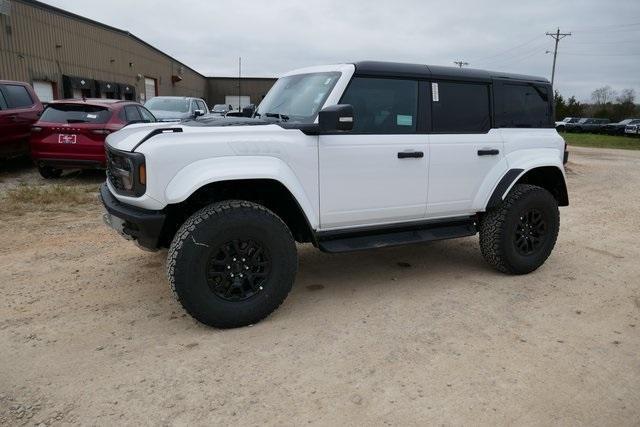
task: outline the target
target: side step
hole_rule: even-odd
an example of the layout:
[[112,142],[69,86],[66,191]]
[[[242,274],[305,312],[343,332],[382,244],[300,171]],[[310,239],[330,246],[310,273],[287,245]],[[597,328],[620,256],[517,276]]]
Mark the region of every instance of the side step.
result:
[[439,221],[401,226],[396,226],[392,228],[380,228],[323,232],[318,235],[318,246],[323,252],[337,253],[396,246],[462,237],[472,236],[477,234],[476,223],[472,217],[463,219],[445,222]]

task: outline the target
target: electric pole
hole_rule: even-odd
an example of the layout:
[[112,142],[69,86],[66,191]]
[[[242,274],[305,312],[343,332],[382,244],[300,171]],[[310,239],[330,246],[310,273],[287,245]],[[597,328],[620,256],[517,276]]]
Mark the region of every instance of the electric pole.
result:
[[241,106],[241,57],[239,57],[239,65],[238,84],[238,109],[240,112],[242,111]]
[[552,68],[551,85],[553,89],[553,87],[555,74],[556,62],[558,46],[559,41],[565,37],[571,35],[571,33],[561,33],[558,27],[557,31],[553,33],[547,32],[544,34],[551,37],[555,40],[555,46],[553,54],[553,64]]
[[454,61],[452,62],[460,67],[458,68],[463,68],[461,67],[465,66],[469,65],[469,63],[464,61]]

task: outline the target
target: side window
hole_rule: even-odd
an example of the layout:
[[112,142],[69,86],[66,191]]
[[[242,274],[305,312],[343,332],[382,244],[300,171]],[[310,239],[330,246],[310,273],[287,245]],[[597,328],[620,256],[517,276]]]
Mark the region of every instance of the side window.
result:
[[138,109],[143,121],[148,122],[156,122],[156,120],[154,116],[145,108],[141,106],[137,106]]
[[0,88],[0,110],[4,110],[8,108],[8,106],[5,99],[3,94],[1,90],[1,85]]
[[357,77],[352,79],[340,103],[353,105],[354,111],[354,125],[352,133],[385,134],[395,134],[414,133],[416,129],[418,90],[418,81],[377,78],[365,78]]
[[29,93],[25,87],[20,85],[13,85],[9,84],[4,86],[4,91],[6,98],[6,102],[9,108],[20,108],[29,107],[33,105],[34,103]]
[[550,110],[549,93],[546,87],[529,84],[504,84],[502,87],[502,110],[497,121],[499,127],[511,127],[532,128],[549,127],[551,111]]
[[199,100],[197,100],[198,109],[199,109],[205,112],[207,111],[206,107],[203,101]]
[[439,81],[432,83],[432,125],[434,133],[485,133],[491,128],[489,93],[489,88],[488,84],[459,82],[445,82]]
[[141,121],[142,119],[137,107],[134,105],[129,105],[124,107],[125,117],[126,122],[129,123],[135,121]]
[[191,112],[193,112],[198,109],[198,107],[195,100],[192,100],[191,103]]

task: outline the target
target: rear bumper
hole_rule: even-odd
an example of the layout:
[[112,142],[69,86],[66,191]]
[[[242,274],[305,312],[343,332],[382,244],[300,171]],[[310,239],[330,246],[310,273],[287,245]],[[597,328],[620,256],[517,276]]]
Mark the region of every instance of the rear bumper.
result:
[[145,249],[154,251],[159,249],[160,245],[160,238],[166,217],[165,213],[161,211],[147,210],[125,204],[116,199],[104,182],[100,189],[100,198],[107,212],[104,216],[105,223],[114,229],[127,240],[135,240],[138,245]]
[[98,160],[78,159],[56,158],[35,158],[34,161],[38,166],[49,166],[54,168],[63,169],[103,169],[106,167],[104,161]]

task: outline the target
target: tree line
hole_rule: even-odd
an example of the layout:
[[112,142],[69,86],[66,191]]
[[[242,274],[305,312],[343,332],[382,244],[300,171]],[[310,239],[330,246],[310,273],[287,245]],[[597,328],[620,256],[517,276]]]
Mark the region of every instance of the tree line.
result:
[[609,86],[604,86],[593,91],[591,95],[591,103],[578,101],[574,95],[566,99],[556,90],[554,93],[555,111],[555,116],[556,120],[561,120],[566,117],[584,117],[607,118],[612,120],[612,122],[617,122],[627,118],[640,118],[640,106],[636,105],[635,101],[636,97],[634,89],[625,89],[618,93]]

